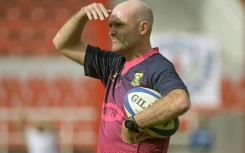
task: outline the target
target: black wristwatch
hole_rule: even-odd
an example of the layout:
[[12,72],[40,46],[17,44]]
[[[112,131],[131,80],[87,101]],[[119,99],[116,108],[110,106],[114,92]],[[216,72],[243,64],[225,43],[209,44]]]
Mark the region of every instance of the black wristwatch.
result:
[[142,131],[139,127],[134,119],[134,117],[132,116],[125,120],[125,124],[124,122],[126,128],[131,131],[136,132],[141,132]]

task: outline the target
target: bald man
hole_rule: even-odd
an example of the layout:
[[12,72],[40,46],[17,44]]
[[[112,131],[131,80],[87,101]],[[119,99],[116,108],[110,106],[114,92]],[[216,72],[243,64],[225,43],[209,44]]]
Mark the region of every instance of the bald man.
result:
[[[166,153],[168,149],[170,138],[168,137],[163,139],[150,137],[140,132],[142,128],[148,128],[160,123],[164,123],[176,118],[186,112],[190,107],[190,102],[187,88],[175,70],[173,64],[159,53],[158,48],[151,47],[150,37],[153,24],[153,14],[151,9],[148,5],[141,1],[135,0],[129,0],[119,4],[112,10],[106,9],[102,3],[94,3],[84,7],[68,20],[62,28],[58,32],[53,41],[57,49],[69,58],[84,66],[85,75],[101,80],[106,89],[102,110],[97,149],[97,153]],[[150,107],[139,113],[133,116],[128,118],[124,110],[124,104],[123,99],[127,91],[136,87],[146,87],[157,91],[162,94],[162,98],[156,102]],[[111,51],[106,51],[91,45],[83,41],[81,37],[84,27],[89,20],[103,20],[109,17],[109,33],[112,43],[112,47]],[[125,120],[133,124],[130,127],[125,124]],[[135,76],[139,76],[137,84],[134,81]]]

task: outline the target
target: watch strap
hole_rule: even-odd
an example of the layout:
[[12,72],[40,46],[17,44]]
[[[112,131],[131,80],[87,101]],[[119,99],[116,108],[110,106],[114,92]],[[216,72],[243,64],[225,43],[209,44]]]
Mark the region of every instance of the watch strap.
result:
[[129,117],[134,123],[134,128],[137,129],[138,132],[143,132],[143,131],[138,125],[134,117],[134,115],[130,117]]

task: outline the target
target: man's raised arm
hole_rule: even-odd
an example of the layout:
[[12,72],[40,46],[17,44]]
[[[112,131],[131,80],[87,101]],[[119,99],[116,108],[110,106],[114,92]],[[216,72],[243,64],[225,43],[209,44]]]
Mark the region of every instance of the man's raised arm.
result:
[[82,65],[84,64],[85,50],[86,52],[87,44],[81,38],[84,27],[88,20],[95,20],[97,19],[104,20],[104,18],[109,17],[109,13],[112,11],[106,9],[103,4],[99,3],[94,3],[84,7],[80,10],[68,20],[58,32],[54,38],[53,41],[55,47],[66,56],[76,62]]

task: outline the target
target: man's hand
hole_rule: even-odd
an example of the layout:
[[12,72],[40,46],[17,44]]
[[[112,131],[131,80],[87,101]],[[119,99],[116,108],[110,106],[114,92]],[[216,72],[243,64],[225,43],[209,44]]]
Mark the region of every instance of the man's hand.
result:
[[131,131],[130,131],[125,127],[124,122],[123,122],[121,130],[121,134],[122,140],[126,143],[131,144],[140,142],[148,138],[151,138],[151,136],[149,136],[143,133],[139,133]]
[[111,10],[107,10],[103,4],[99,3],[95,3],[91,4],[82,8],[82,10],[85,14],[86,13],[87,16],[89,20],[95,19],[93,20],[95,20],[99,18],[100,20],[104,20],[106,18],[110,16],[108,15],[112,12]]

